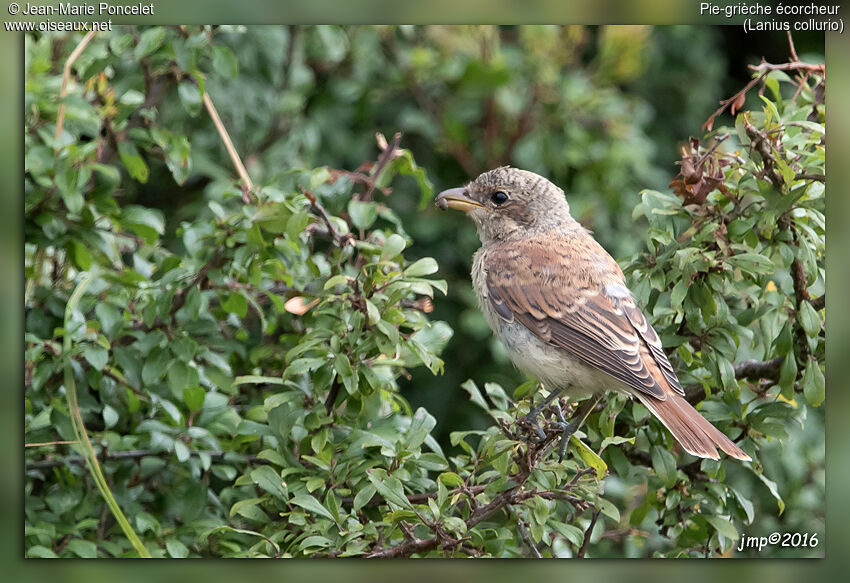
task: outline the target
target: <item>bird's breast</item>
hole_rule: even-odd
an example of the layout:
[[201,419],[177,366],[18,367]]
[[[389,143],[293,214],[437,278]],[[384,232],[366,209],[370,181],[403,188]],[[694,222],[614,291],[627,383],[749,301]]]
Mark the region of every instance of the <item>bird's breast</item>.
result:
[[586,364],[565,350],[554,346],[541,339],[522,324],[516,321],[508,322],[496,312],[487,294],[486,273],[487,250],[483,247],[475,254],[471,276],[479,306],[490,327],[503,344],[509,357],[515,366],[527,374],[533,375],[543,382],[549,389],[569,387],[569,393],[574,396],[618,388],[614,379],[608,375]]

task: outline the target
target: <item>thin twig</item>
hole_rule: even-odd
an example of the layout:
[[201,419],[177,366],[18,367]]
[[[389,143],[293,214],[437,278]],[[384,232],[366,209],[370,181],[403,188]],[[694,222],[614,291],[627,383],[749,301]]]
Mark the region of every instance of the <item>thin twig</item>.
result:
[[749,65],[750,70],[762,73],[750,81],[745,87],[728,99],[720,101],[720,106],[714,113],[713,112],[702,126],[703,131],[710,131],[713,125],[714,119],[725,111],[728,106],[735,103],[752,88],[761,81],[772,71],[780,70],[785,71],[799,71],[803,72],[825,74],[825,64],[811,64],[797,61],[788,63],[778,64],[772,64],[763,60],[759,65]]
[[234,146],[227,130],[222,122],[214,105],[209,95],[209,91],[203,91],[203,102],[208,112],[237,171],[242,181],[242,199],[246,204],[252,202],[254,186]]
[[790,30],[787,30],[787,36],[788,40],[790,49],[792,61],[797,63],[799,60],[798,56],[796,52],[795,47]]
[[95,35],[95,31],[90,31],[82,39],[69,56],[65,63],[63,70],[63,76],[60,94],[60,102],[57,114],[54,151],[58,153],[59,147],[58,143],[63,131],[65,112],[65,106],[64,99],[67,95],[71,71],[71,67]]
[[[744,360],[734,364],[733,367],[736,379],[759,380],[764,379],[776,382],[779,378],[780,368],[784,357],[778,357],[767,361],[759,361],[752,359]],[[706,396],[704,386],[697,384],[683,386],[685,398],[688,402],[694,405],[704,400]],[[813,306],[817,307],[813,301]]]
[[35,443],[26,443],[24,447],[38,447],[56,445],[66,445],[78,443],[76,440],[72,440],[68,441],[55,441]]
[[748,379],[753,380],[764,379],[777,380],[779,375],[779,370],[784,357],[779,357],[766,361],[758,361],[750,359],[738,362],[734,365],[735,379]]
[[821,63],[814,64],[802,62],[793,62],[778,64],[774,64],[763,61],[757,65],[748,65],[748,68],[754,71],[767,73],[771,71],[803,71],[811,73],[825,74],[825,64]]
[[[374,190],[378,179],[381,173],[386,166],[397,154],[402,135],[399,131],[394,135],[392,140],[382,151],[370,178],[367,192],[359,199],[363,201],[371,201]],[[379,137],[379,143],[383,136]]]
[[586,553],[592,531],[597,521],[598,517],[600,513],[600,510],[594,510],[591,521],[586,530],[584,534],[584,538],[581,546],[578,551],[577,556],[583,559]]
[[350,238],[350,234],[345,236],[340,234],[333,225],[328,213],[314,195],[308,191],[302,188],[302,192],[310,202],[312,207],[319,215],[325,224],[328,230],[328,234],[332,237],[335,243],[341,248],[345,245],[347,240]]
[[720,101],[720,106],[714,113],[713,112],[702,126],[703,131],[710,131],[713,126],[714,119],[719,115],[723,113],[728,106],[735,103],[741,97],[745,95],[753,87],[758,83],[767,75],[769,71],[765,71],[760,75],[753,79],[742,89],[728,99]]
[[513,508],[509,508],[511,513],[515,516],[518,530],[520,536],[527,546],[531,551],[535,558],[543,558],[539,550],[529,535],[524,522],[517,512]]
[[[540,460],[546,457],[561,435],[555,433],[540,443],[530,444],[527,453],[522,457],[516,460],[520,469],[510,478],[515,485],[509,489],[502,492],[486,505],[477,507],[466,521],[467,531],[507,506],[519,503],[536,495],[535,491],[524,490],[523,486],[531,475]],[[427,539],[404,542],[392,547],[375,550],[367,554],[366,558],[390,558],[407,557],[413,554],[425,552],[438,548],[441,544],[441,538],[436,535]]]

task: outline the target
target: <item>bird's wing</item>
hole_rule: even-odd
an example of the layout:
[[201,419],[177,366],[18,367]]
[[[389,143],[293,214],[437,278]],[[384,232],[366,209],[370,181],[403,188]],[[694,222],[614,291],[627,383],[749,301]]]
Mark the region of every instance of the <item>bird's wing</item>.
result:
[[[659,338],[635,304],[628,290],[622,283],[622,275],[615,261],[587,235],[582,234],[579,242],[561,236],[548,240],[514,241],[491,250],[486,264],[486,282],[489,301],[500,317],[508,321],[518,321],[543,340],[567,351],[587,364],[607,373],[643,394],[662,400],[666,398],[665,384],[676,393],[683,394],[682,388],[662,348]],[[577,243],[588,253],[576,253]]]

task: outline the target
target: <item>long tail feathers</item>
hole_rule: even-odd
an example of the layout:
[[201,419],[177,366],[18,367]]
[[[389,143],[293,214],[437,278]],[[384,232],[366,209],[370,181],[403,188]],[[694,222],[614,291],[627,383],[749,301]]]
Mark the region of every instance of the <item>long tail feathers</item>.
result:
[[665,401],[659,400],[650,396],[637,393],[637,397],[665,426],[682,446],[687,451],[693,455],[704,458],[719,459],[717,448],[734,458],[744,461],[751,461],[751,457],[736,445],[724,434],[715,427],[707,420],[683,398],[677,394],[667,393]]

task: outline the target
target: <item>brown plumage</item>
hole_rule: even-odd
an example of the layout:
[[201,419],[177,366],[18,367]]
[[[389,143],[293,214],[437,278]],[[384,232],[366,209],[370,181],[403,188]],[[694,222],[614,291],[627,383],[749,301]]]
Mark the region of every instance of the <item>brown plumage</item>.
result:
[[490,325],[506,347],[511,359],[519,368],[538,377],[549,389],[567,390],[570,394],[595,393],[611,389],[619,390],[639,399],[667,428],[690,454],[717,460],[717,448],[741,461],[751,458],[689,404],[658,337],[634,301],[616,262],[569,213],[569,206],[561,189],[535,173],[504,167],[483,174],[466,187],[442,192],[435,201],[439,207],[465,210],[475,223],[483,245],[474,256],[472,279],[479,303]]

